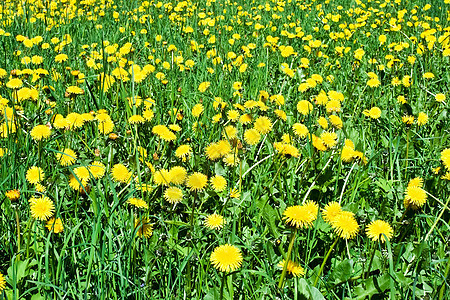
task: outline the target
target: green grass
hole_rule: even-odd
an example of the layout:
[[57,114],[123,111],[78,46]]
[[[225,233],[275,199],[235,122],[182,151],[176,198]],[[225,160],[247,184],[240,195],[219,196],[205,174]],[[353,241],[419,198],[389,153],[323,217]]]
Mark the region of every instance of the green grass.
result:
[[[0,84],[1,113],[0,149],[8,149],[0,159],[0,273],[5,276],[5,288],[0,284],[0,299],[219,299],[222,290],[225,299],[320,299],[449,298],[449,170],[440,154],[449,146],[449,4],[438,0],[425,10],[426,1],[413,2],[333,1],[320,2],[210,1],[96,1],[8,1],[0,3],[0,66],[5,72]],[[218,193],[209,185],[196,193],[181,183],[184,198],[174,206],[163,198],[167,187],[154,182],[154,170],[168,169],[182,165],[189,175],[198,171],[208,176],[221,175],[227,180],[227,189]],[[323,218],[322,209],[333,200],[339,202],[344,210],[353,212],[360,229],[357,235],[347,240],[340,238]],[[104,108],[114,123],[113,136],[99,132],[97,120],[87,121],[78,129],[56,129],[55,114],[91,113],[95,116]],[[319,212],[311,227],[297,230],[295,239],[291,239],[293,230],[283,219],[283,212],[291,206],[304,204],[308,199],[318,204]],[[241,268],[227,274],[216,270],[209,260],[214,248],[227,243],[237,246],[244,256]],[[50,232],[45,221],[32,218],[29,198],[46,195],[55,205],[53,216],[63,219],[63,233]],[[111,74],[122,65],[132,78],[130,64],[155,67],[141,83],[117,77],[106,91],[98,75]],[[409,181],[421,176],[428,201],[418,210],[406,210],[403,202]],[[222,159],[210,160],[204,149],[218,140],[229,140],[239,164],[228,166]],[[395,231],[387,243],[372,242],[364,231],[373,220],[385,220]],[[252,147],[243,135],[260,115],[270,118],[273,128]],[[83,183],[75,168],[92,166],[93,160],[105,164],[105,176],[98,178],[90,177],[84,188],[74,189],[68,183]],[[331,112],[314,101],[319,92],[338,91],[344,96],[339,112]],[[144,113],[144,105],[136,106],[126,98],[137,96],[154,100],[152,120],[133,125],[128,118]],[[37,100],[17,100],[18,90],[6,86],[15,76],[23,81],[23,86],[39,91]],[[303,276],[295,277],[288,272],[278,288],[283,269],[276,265],[288,256],[306,270]],[[312,134],[319,136],[325,131],[337,133],[337,144],[321,152],[314,146]],[[260,100],[260,91],[285,97],[283,106],[264,99],[267,109],[244,107],[248,100]],[[164,141],[152,132],[154,125],[180,125],[175,141]],[[26,179],[26,171],[36,165],[45,171],[44,192]],[[112,167],[121,162],[134,176],[128,183],[117,182],[111,174]],[[280,155],[275,145],[287,134],[299,157]],[[137,218],[148,218],[154,229],[150,238],[140,237],[134,225]],[[364,159],[341,160],[345,139],[351,140]],[[36,142],[30,134],[34,125],[52,125],[51,137]],[[204,227],[204,219],[215,211],[227,221],[221,230]],[[318,117],[328,118],[332,114],[342,118],[342,130],[330,125],[326,131],[317,124]],[[66,148],[74,150],[78,156],[73,165],[63,166],[55,156]],[[229,119],[226,114],[231,110],[251,114],[253,121],[247,124]],[[189,144],[193,154],[185,162],[175,156],[177,146]],[[299,86],[316,73],[324,79],[301,93]],[[298,137],[292,127],[296,122],[306,124],[310,134],[304,138]],[[149,209],[132,208],[126,201],[133,196],[145,200]],[[304,116],[297,108],[299,100],[310,100],[314,109]],[[42,37],[42,41],[28,48],[17,36]],[[68,86],[80,86],[85,93],[72,98],[65,95]],[[381,117],[373,120],[362,112],[376,106],[381,109]],[[117,44],[116,53],[128,42],[133,50],[107,55],[108,46]],[[381,86],[368,87],[369,71],[376,73]],[[17,188],[21,198],[11,202],[4,193]],[[291,45],[296,53],[284,58],[279,47]],[[49,72],[38,79],[25,73],[40,68]],[[205,109],[199,117],[192,116],[192,107],[200,102]],[[237,127],[236,139],[224,134],[228,124]],[[419,126],[416,119],[421,111],[429,117],[427,124]],[[400,80],[411,75],[411,85],[393,84],[394,77]],[[282,72],[281,63],[286,63],[294,72],[293,78]],[[36,55],[43,58],[42,64],[22,63]],[[68,54],[68,61],[55,62],[56,54]],[[410,126],[401,119],[407,114],[416,118]],[[353,55],[360,47],[366,52],[360,61]],[[226,105],[222,110],[213,105],[219,96]],[[139,181],[152,187],[147,193],[139,189]],[[212,83],[203,93],[198,88],[203,81]],[[276,108],[286,112],[286,121],[276,115]],[[207,52],[214,49],[221,61],[215,61]],[[393,18],[402,26],[400,31],[392,30]],[[435,94],[446,94],[445,102],[435,101]],[[309,59],[309,68],[300,67],[302,58]],[[238,94],[233,88],[235,81],[243,84]],[[17,132],[12,132],[9,121],[12,115]],[[381,45],[378,36],[386,34],[387,42]],[[155,77],[159,71],[165,74],[165,82]],[[434,73],[434,79],[423,78],[425,72]],[[335,47],[349,48],[341,56]],[[212,118],[221,112],[222,119],[215,123]],[[406,104],[398,103],[398,96],[405,96]],[[195,30],[191,33],[182,32],[188,25]],[[194,66],[187,69],[186,60],[193,60]],[[311,43],[318,40],[322,45],[314,49]],[[243,73],[239,69],[243,63],[249,65]],[[138,151],[141,146],[147,151],[146,157]],[[410,56],[416,57],[413,65],[407,61]],[[270,36],[280,38],[270,45]],[[71,71],[79,71],[85,76],[81,78]],[[231,198],[231,188],[239,193]],[[89,64],[93,57],[98,68]],[[227,58],[232,51],[237,58]],[[167,51],[172,44],[177,50]],[[70,35],[70,43],[62,43]],[[170,69],[162,67],[168,61]]]

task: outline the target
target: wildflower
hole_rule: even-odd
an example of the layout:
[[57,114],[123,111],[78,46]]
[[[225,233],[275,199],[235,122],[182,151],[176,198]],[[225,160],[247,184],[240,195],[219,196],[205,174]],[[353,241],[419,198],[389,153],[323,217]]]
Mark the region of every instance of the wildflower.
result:
[[337,234],[342,238],[345,239],[351,239],[355,237],[359,230],[359,226],[355,218],[354,217],[353,213],[343,211],[335,217],[334,221],[332,224],[332,226]]
[[55,233],[59,233],[63,232],[64,228],[61,218],[52,218],[47,221],[46,226],[49,231],[53,231]]
[[333,224],[333,223],[338,215],[342,212],[342,209],[339,203],[337,202],[329,202],[322,211],[322,216],[325,222],[330,223],[328,224]]
[[181,145],[176,149],[175,154],[176,157],[181,159],[184,161],[186,161],[187,157],[188,159],[189,157],[192,152],[192,150],[190,146],[188,145]]
[[193,191],[199,191],[203,190],[206,185],[208,180],[207,176],[199,172],[192,173],[194,174],[189,175],[186,181],[186,186],[190,188],[192,192]]
[[441,152],[441,156],[440,158],[442,161],[444,165],[447,170],[450,170],[450,148],[446,148]]
[[106,171],[106,168],[104,164],[98,161],[94,161],[88,167],[89,172],[90,172],[95,179],[98,179],[103,177]]
[[77,157],[76,153],[72,150],[68,148],[66,148],[62,150],[62,151],[55,154],[56,158],[62,166],[68,166],[73,165],[73,164],[77,158]]
[[69,86],[66,90],[66,94],[70,96],[79,95],[84,94],[84,90],[81,88],[77,86]]
[[14,201],[15,201],[20,198],[20,191],[16,189],[12,190],[10,190],[5,193],[5,195],[11,202]]
[[52,200],[45,196],[43,196],[39,198],[31,198],[29,201],[31,213],[31,216],[36,219],[44,221],[51,217],[53,214],[55,208]]
[[[291,274],[292,276],[297,277],[301,276],[305,274],[305,270],[298,264],[290,260],[289,259],[287,266],[287,272]],[[286,262],[287,261],[283,260],[279,262],[277,266],[280,268],[283,268]]]
[[408,125],[410,125],[414,123],[414,116],[411,116],[407,115],[402,117],[402,122]]
[[111,174],[115,182],[127,183],[130,179],[132,175],[132,174],[127,168],[127,167],[122,164],[118,163],[120,164],[115,164],[111,170]]
[[14,79],[9,80],[6,84],[7,87],[11,89],[18,89],[22,87],[23,83],[21,79],[17,78],[12,78]]
[[254,127],[259,133],[264,134],[265,134],[271,131],[272,127],[272,123],[268,117],[260,116],[255,120]]
[[373,107],[369,110],[364,110],[363,113],[364,115],[369,117],[373,119],[377,119],[380,118],[381,114],[381,112],[380,108],[376,107]]
[[425,125],[428,121],[429,119],[426,113],[422,112],[421,111],[418,115],[417,120],[417,124],[420,126]]
[[309,101],[305,100],[300,100],[297,105],[297,108],[298,112],[302,114],[302,115],[306,115],[310,113],[313,109],[313,107],[311,103]]
[[379,240],[382,242],[385,242],[385,239],[390,240],[392,237],[393,233],[393,229],[390,225],[390,224],[384,221],[380,220],[376,220],[376,221],[371,222],[366,229],[366,233],[369,238],[373,241],[375,242]]
[[44,180],[45,174],[43,170],[40,167],[34,166],[29,169],[28,170],[26,174],[26,178],[29,183],[34,184],[38,183]]
[[208,216],[207,217],[204,222],[204,224],[207,228],[212,229],[220,230],[224,225],[226,223],[224,217],[218,214],[215,213]]
[[308,135],[309,131],[307,127],[303,124],[299,123],[295,123],[292,127],[295,134],[300,137],[303,138],[304,138]]
[[215,175],[214,177],[210,178],[210,182],[213,188],[216,192],[220,192],[225,190],[227,186],[227,182],[225,178],[223,176],[219,175]]
[[204,92],[210,87],[211,83],[209,82],[203,82],[199,84],[198,90],[202,93]]
[[321,151],[326,151],[327,149],[327,147],[322,139],[313,134],[311,136],[312,145],[318,150]]
[[137,208],[149,209],[148,208],[148,204],[143,199],[137,198],[132,197],[127,200],[127,203]]
[[140,124],[144,123],[146,119],[143,116],[139,115],[135,115],[131,116],[128,120],[128,122],[131,124]]
[[258,130],[254,129],[247,129],[244,133],[244,138],[245,142],[251,145],[255,145],[258,144],[261,138],[261,135]]
[[289,225],[293,226],[297,228],[308,228],[312,226],[317,217],[318,205],[311,201],[306,204],[288,207],[283,213],[283,220]]
[[444,102],[446,99],[446,98],[445,94],[439,93],[435,95],[435,100],[440,103]]
[[234,154],[230,153],[231,154],[227,154],[223,159],[224,163],[228,166],[235,166],[239,164],[240,160],[237,156],[238,155]]
[[405,208],[417,209],[421,207],[426,203],[427,197],[425,190],[418,186],[414,185],[408,185],[408,186],[405,191],[405,195],[404,202]]
[[274,146],[277,151],[278,152],[282,155],[289,158],[292,157],[298,157],[300,154],[298,150],[295,146],[285,143],[274,143]]
[[87,183],[88,182],[90,178],[90,174],[88,168],[86,167],[78,167],[74,169],[74,173],[78,179],[79,180],[83,182],[83,183]]
[[1,294],[3,290],[6,289],[6,282],[5,277],[0,271],[0,292]]
[[230,191],[230,198],[239,199],[241,195],[241,194],[238,188],[231,188]]
[[328,127],[328,122],[326,118],[322,117],[321,116],[318,120],[317,118],[317,122],[319,125],[320,126],[324,129],[327,129]]
[[192,115],[195,117],[199,117],[202,112],[203,112],[204,108],[202,104],[200,103],[198,104],[196,104],[192,109]]
[[214,267],[220,271],[224,272],[228,272],[237,270],[241,266],[243,259],[241,251],[235,246],[228,244],[227,244],[216,247],[211,255],[210,260]]
[[339,119],[341,118],[335,115],[330,115],[329,118],[332,125],[337,128],[340,129],[343,127],[343,123],[341,119]]
[[183,193],[181,189],[177,187],[170,187],[166,189],[164,193],[164,198],[169,202],[172,204],[175,204],[181,201],[183,197]]
[[172,182],[174,184],[181,184],[185,181],[187,174],[187,172],[185,168],[180,166],[175,166],[170,169],[169,174],[170,182]]
[[148,218],[141,218],[143,219],[136,218],[134,228],[137,230],[136,233],[139,237],[143,237],[148,238],[152,236],[153,231],[153,227],[151,223],[149,222]]
[[337,143],[337,134],[334,132],[328,132],[326,131],[321,134],[320,138],[326,146],[326,147],[331,148],[333,148]]
[[51,134],[51,130],[48,126],[44,125],[37,125],[31,130],[30,134],[33,139],[37,141],[41,141],[43,139],[49,138]]
[[157,125],[152,128],[152,133],[158,136],[162,139],[166,141],[172,141],[176,139],[176,135],[165,126],[163,125]]
[[160,185],[169,185],[171,181],[170,174],[171,173],[167,170],[165,169],[161,169],[159,170],[154,172],[153,176],[153,180],[155,184]]

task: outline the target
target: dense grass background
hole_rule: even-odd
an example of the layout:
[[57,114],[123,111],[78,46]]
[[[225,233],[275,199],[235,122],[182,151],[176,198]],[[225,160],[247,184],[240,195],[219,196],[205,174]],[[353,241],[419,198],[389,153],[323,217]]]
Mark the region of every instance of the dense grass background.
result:
[[[8,280],[0,299],[182,299],[218,299],[222,277],[208,261],[214,248],[227,242],[238,246],[245,257],[241,268],[226,277],[225,298],[242,299],[320,299],[449,298],[449,176],[440,159],[441,151],[449,146],[448,100],[437,103],[435,95],[441,93],[449,97],[449,3],[434,0],[428,10],[425,1],[328,1],[321,3],[310,1],[183,1],[1,1],[0,66],[8,73],[1,80],[0,94],[14,109],[17,132],[0,139],[0,146],[9,150],[0,159],[0,192],[18,188],[22,197],[13,203],[6,196],[0,196],[0,271]],[[286,254],[291,230],[281,219],[286,207],[303,203],[306,199],[314,200],[322,208],[331,201],[339,201],[346,210],[354,212],[361,228],[356,238],[337,242],[316,287],[312,287],[322,262],[336,237],[331,227],[319,217],[311,229],[299,230],[291,258],[305,267],[306,275],[300,278],[287,277],[283,290],[276,287],[282,271],[276,266]],[[228,190],[217,194],[210,187],[197,193],[184,188],[184,201],[174,206],[163,199],[164,188],[153,183],[153,173],[144,162],[150,162],[156,170],[181,165],[190,172],[201,172],[209,177],[222,174],[228,181]],[[325,107],[313,103],[320,91],[339,91],[345,96],[339,115],[344,127],[337,131],[338,145],[327,151],[317,151],[309,140],[296,137],[291,125],[301,121],[318,137],[323,130],[316,122],[319,117],[328,117]],[[95,120],[76,130],[57,130],[44,142],[35,142],[29,134],[34,125],[52,123],[55,114],[96,112],[105,108],[113,121],[116,140],[100,133]],[[39,166],[45,170],[44,193],[56,203],[55,215],[63,219],[64,231],[58,234],[49,232],[44,223],[31,217],[28,199],[40,193],[24,177],[31,166]],[[232,123],[238,130],[238,166],[227,166],[222,160],[210,161],[205,153],[206,146],[223,138],[224,127]],[[232,109],[258,116],[269,116],[274,127],[255,147],[244,142],[243,133],[253,126],[230,122],[225,114]],[[103,89],[99,74],[112,74],[122,59],[128,72],[130,60],[142,67],[150,64],[156,68],[142,83],[117,79],[107,92]],[[50,73],[33,83],[32,76],[20,75],[26,86],[39,90],[39,100],[16,102],[13,89],[5,87],[11,75],[18,70],[43,68]],[[91,178],[88,189],[80,192],[69,187],[69,178],[75,167],[90,165],[95,159],[106,165],[106,175],[100,179]],[[429,200],[421,210],[406,212],[402,202],[409,180],[422,176]],[[363,230],[375,219],[386,220],[394,229],[394,237],[387,244],[372,243]],[[155,100],[153,121],[138,125],[130,124],[128,118],[143,111],[126,100],[137,95]],[[152,186],[151,192],[141,192],[133,181],[125,185],[114,181],[109,170],[117,163],[125,164],[139,180]],[[267,100],[268,111],[257,109],[240,111],[234,104],[244,105],[247,100],[258,100],[262,90],[271,95],[284,95],[284,106]],[[368,161],[345,163],[339,158],[345,140],[350,138]],[[182,129],[174,142],[164,142],[152,133],[153,126],[177,123]],[[273,145],[287,133],[302,156],[287,158],[277,153]],[[136,236],[134,219],[147,216],[153,224],[154,234],[147,239]],[[218,232],[202,225],[206,216],[216,211],[224,216],[227,224]],[[54,155],[64,148],[71,148],[79,155],[73,166],[61,166]],[[424,111],[430,119],[424,126],[406,125],[401,118],[406,115],[416,116]],[[193,152],[190,160],[183,162],[174,156],[176,148],[189,143]],[[323,82],[301,93],[297,88],[315,73],[323,77]],[[118,56],[103,54],[107,46],[117,44],[117,50],[131,42],[132,51]],[[144,198],[150,209],[134,210],[126,202],[131,196]],[[310,100],[315,109],[305,117],[297,111],[298,100]],[[218,96],[227,104],[220,122],[212,122],[213,116],[221,112],[212,105]],[[73,98],[65,97],[66,87],[74,85],[84,88],[84,94]],[[17,39],[18,34],[31,39],[40,35],[43,41],[29,48]],[[361,112],[376,106],[382,110],[381,118],[373,120]],[[367,85],[369,71],[377,74],[381,85],[373,89]],[[392,84],[392,79],[411,75],[411,86]],[[43,64],[23,63],[23,57],[43,56]],[[283,57],[279,47],[291,45],[297,54]],[[201,102],[205,110],[199,117],[192,116],[191,108]],[[213,48],[222,61],[215,64],[207,54]],[[285,62],[294,72],[293,78],[281,71]],[[200,83],[208,81],[212,85],[203,93],[198,90]],[[188,70],[179,70],[190,58],[196,64]],[[286,121],[277,117],[274,109],[282,109],[287,115]],[[59,53],[68,54],[67,62],[54,62]],[[353,55],[359,47],[366,52],[360,61]],[[233,82],[243,83],[239,95],[233,88]],[[147,149],[148,157],[139,156],[138,146]],[[301,68],[301,58],[309,58],[309,67]],[[269,36],[280,38],[272,45],[266,45]],[[77,70],[86,76],[81,80],[71,72]],[[230,197],[231,187],[240,193],[237,198]],[[435,74],[433,79],[422,78],[427,71]],[[406,104],[398,103],[397,96],[405,96]],[[374,259],[369,271],[367,265],[374,250]],[[154,75],[164,72],[166,83]],[[249,65],[243,73],[239,70],[242,62]],[[243,60],[228,58],[231,51]],[[383,45],[379,41],[380,34],[388,38]],[[174,108],[185,117],[178,121]],[[408,56],[415,56],[415,64],[408,63]],[[336,47],[347,48],[341,56]],[[190,25],[192,33],[182,31]],[[89,64],[94,57],[97,68]],[[173,44],[178,50],[168,51]],[[169,71],[162,63],[169,62]]]

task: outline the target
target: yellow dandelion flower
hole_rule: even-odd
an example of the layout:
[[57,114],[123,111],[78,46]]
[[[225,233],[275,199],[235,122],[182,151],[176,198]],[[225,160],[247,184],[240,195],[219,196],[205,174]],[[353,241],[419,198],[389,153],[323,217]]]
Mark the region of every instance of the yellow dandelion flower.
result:
[[333,224],[333,223],[338,215],[342,213],[342,209],[341,205],[337,202],[331,202],[327,204],[322,211],[322,216],[325,222],[330,223],[328,224]]
[[377,107],[373,107],[369,110],[364,110],[363,113],[364,115],[369,117],[373,119],[377,119],[381,117],[381,109]]
[[206,185],[208,180],[207,176],[199,172],[192,173],[194,174],[189,175],[186,181],[186,186],[190,188],[191,191],[199,191],[203,190]]
[[12,190],[10,190],[5,193],[5,195],[11,202],[14,201],[15,201],[20,198],[20,191],[16,189]]
[[176,157],[183,160],[184,161],[189,158],[192,152],[192,148],[188,145],[181,145],[176,149],[175,154]]
[[136,233],[139,237],[143,237],[148,238],[152,236],[153,230],[153,225],[149,222],[148,218],[141,218],[143,219],[136,218],[134,227],[136,231]]
[[211,255],[210,260],[213,266],[217,269],[222,272],[228,272],[237,270],[241,266],[243,259],[241,251],[235,246],[229,244],[225,244],[215,248]]
[[335,231],[339,236],[340,237],[344,239],[351,239],[355,237],[359,230],[359,226],[353,214],[354,213],[342,212],[336,216],[332,225]]
[[106,169],[105,165],[102,163],[98,161],[94,161],[88,167],[88,169],[94,178],[97,179],[101,178],[105,175]]
[[420,126],[422,126],[429,122],[428,121],[429,119],[427,114],[423,112],[420,112],[418,115],[417,120],[417,124]]
[[43,139],[49,138],[51,134],[51,130],[48,126],[44,125],[36,125],[30,132],[30,134],[33,139],[37,141],[41,141]]
[[27,181],[32,184],[36,184],[43,181],[45,177],[45,173],[44,172],[40,167],[34,166],[27,170],[26,177]]
[[132,197],[127,200],[127,203],[137,208],[148,209],[148,204],[143,199],[137,198]]
[[261,116],[257,118],[254,123],[254,128],[259,132],[262,134],[265,134],[271,131],[272,127],[272,123],[270,119],[269,118],[264,116]]
[[74,169],[74,173],[79,180],[85,183],[86,183],[89,181],[90,177],[89,169],[86,167],[78,167]]
[[221,192],[225,190],[227,186],[227,182],[225,178],[223,176],[219,175],[216,175],[210,179],[210,182],[213,188],[216,192]]
[[261,138],[261,135],[258,130],[254,129],[247,129],[244,133],[244,138],[245,142],[251,145],[255,145],[258,144]]
[[288,207],[283,213],[284,217],[283,218],[287,224],[293,226],[297,228],[307,228],[312,227],[313,223],[317,217],[317,212],[318,206],[313,202],[304,205],[300,205]]
[[46,224],[47,229],[51,232],[52,231],[55,233],[59,233],[63,232],[64,228],[61,218],[52,218],[48,220]]
[[174,184],[180,184],[184,183],[185,180],[187,175],[187,172],[185,168],[180,166],[175,166],[170,169],[169,174],[170,182],[172,182]]
[[[290,260],[288,262],[287,268],[287,272],[291,274],[293,277],[297,277],[301,276],[305,274],[305,271],[303,267],[302,267],[298,264]],[[283,269],[284,266],[286,262],[287,261],[283,260],[279,262],[277,266],[282,269]]]
[[170,187],[166,189],[164,193],[164,198],[169,202],[172,204],[175,204],[183,200],[183,193],[181,189],[177,187]]
[[313,110],[313,106],[309,101],[305,100],[300,100],[297,104],[297,111],[303,115],[308,115]]
[[158,185],[169,185],[171,181],[170,174],[171,173],[167,170],[165,169],[161,169],[156,171],[153,173],[153,182]]
[[56,158],[62,166],[68,166],[73,165],[73,164],[77,158],[76,152],[71,149],[67,148],[66,148],[62,150],[62,151],[55,154]]
[[120,164],[115,164],[111,170],[111,174],[113,178],[114,181],[124,183],[128,183],[132,176],[132,174],[127,168],[127,167],[122,164],[118,163]]
[[1,294],[3,290],[6,289],[6,282],[5,277],[0,271],[0,292]]
[[204,110],[203,104],[199,103],[195,105],[194,106],[192,109],[192,115],[195,117],[199,117]]
[[311,136],[312,144],[317,150],[322,151],[326,151],[327,149],[327,147],[322,139],[318,137],[313,134]]
[[204,226],[210,229],[214,229],[219,230],[224,226],[226,222],[223,216],[215,213],[206,217],[205,221],[204,222]]
[[415,207],[419,208],[423,206],[426,203],[427,197],[425,190],[418,186],[409,186],[406,188],[404,202],[406,208],[415,208]]
[[334,132],[323,132],[320,137],[325,145],[329,148],[333,148],[337,143],[337,134]]
[[306,138],[309,133],[309,131],[305,124],[298,123],[294,123],[292,127],[295,134],[296,135],[302,138]]
[[385,242],[386,237],[389,241],[392,237],[393,235],[393,229],[390,225],[390,224],[384,221],[380,220],[376,220],[376,221],[371,222],[366,229],[366,233],[369,238],[373,241],[375,242],[379,240],[382,242]]
[[165,126],[163,125],[157,125],[152,128],[152,133],[156,135],[165,141],[172,141],[176,139],[176,135]]
[[209,82],[203,82],[199,84],[198,90],[202,93],[204,92],[210,87],[211,83]]
[[333,126],[339,129],[341,129],[343,127],[343,123],[340,117],[339,117],[335,115],[330,115],[329,118],[330,121]]
[[446,148],[441,152],[441,156],[440,159],[442,160],[444,167],[448,170],[450,170],[450,148]]
[[31,198],[29,201],[31,213],[31,216],[36,219],[44,221],[52,217],[55,207],[53,201],[49,198],[45,196],[43,196],[39,198]]

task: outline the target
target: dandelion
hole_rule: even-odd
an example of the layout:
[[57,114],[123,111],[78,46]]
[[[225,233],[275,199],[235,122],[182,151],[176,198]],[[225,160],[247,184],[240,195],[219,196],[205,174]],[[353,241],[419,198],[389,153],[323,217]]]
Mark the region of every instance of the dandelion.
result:
[[164,169],[160,169],[160,170],[154,172],[153,177],[153,182],[158,185],[169,185],[170,181],[171,183],[170,173],[168,170]]
[[440,158],[442,161],[444,165],[447,170],[450,170],[450,148],[446,148],[441,152],[441,156]]
[[148,218],[144,218],[140,219],[138,217],[135,221],[134,229],[135,228],[136,229],[136,233],[139,237],[143,237],[148,238],[152,236],[153,232],[153,225],[149,222]]
[[[305,271],[303,267],[302,267],[297,263],[290,260],[289,259],[287,266],[287,272],[290,273],[293,277],[297,277],[301,276],[305,274]],[[283,268],[286,262],[287,261],[283,260],[279,262],[277,266],[280,268]]]
[[309,133],[309,131],[306,125],[299,123],[295,123],[292,127],[295,134],[300,137],[303,138],[305,138]]
[[175,204],[181,201],[183,197],[183,193],[181,189],[177,187],[170,187],[166,189],[164,193],[164,198],[169,202],[172,204]]
[[435,95],[435,100],[440,103],[444,102],[446,99],[446,95],[441,93],[439,93]]
[[326,147],[331,148],[333,148],[337,143],[337,134],[333,132],[323,132],[320,137],[320,138],[326,146]]
[[333,224],[332,222],[332,226],[338,235],[338,236],[344,239],[351,239],[355,237],[359,230],[359,226],[355,218],[354,217],[353,213],[343,211],[335,217]]
[[6,86],[11,89],[20,89],[22,87],[23,83],[24,82],[20,79],[18,78],[14,78],[10,80],[6,83]]
[[213,229],[220,230],[225,224],[226,223],[224,217],[218,214],[214,213],[206,217],[205,221],[204,222],[204,226],[210,229]]
[[115,164],[111,170],[111,174],[113,178],[114,181],[124,183],[128,183],[132,175],[132,174],[127,168],[127,167],[122,164],[118,163],[120,164]]
[[199,84],[198,90],[202,93],[204,92],[210,87],[211,83],[209,82],[203,82]]
[[268,117],[260,116],[255,120],[254,127],[259,133],[264,134],[265,134],[271,131],[272,127],[272,123]]
[[98,179],[103,177],[106,171],[106,168],[104,164],[98,161],[94,161],[88,167],[89,172],[90,172],[95,179]]
[[337,216],[342,213],[342,208],[340,204],[337,202],[331,202],[327,204],[322,211],[322,216],[325,222],[331,224],[335,221]]
[[189,175],[186,181],[186,186],[190,188],[191,191],[199,191],[203,190],[206,185],[208,180],[207,176],[199,172],[192,173],[194,174]]
[[371,222],[366,229],[366,233],[369,238],[373,241],[375,242],[379,240],[382,242],[385,242],[385,235],[388,240],[392,239],[393,234],[393,230],[389,223],[386,222],[381,220],[378,220]]
[[62,166],[68,166],[73,165],[73,164],[77,158],[77,157],[76,153],[72,150],[68,148],[64,148],[60,153],[57,153],[55,154],[56,158]]
[[31,212],[31,216],[36,219],[44,221],[50,218],[53,214],[55,207],[52,200],[45,196],[43,196],[39,198],[31,198],[29,201],[30,208]]
[[5,277],[0,271],[0,292],[1,294],[3,290],[6,289],[6,282]]
[[405,191],[405,195],[404,202],[405,208],[410,209],[408,208],[415,209],[422,207],[426,202],[427,198],[427,196],[425,190],[418,186],[409,186],[409,184]]
[[48,220],[46,224],[47,229],[51,232],[52,231],[55,233],[59,233],[63,232],[64,228],[61,218],[52,218]]
[[137,208],[142,209],[148,209],[148,204],[143,199],[137,198],[132,197],[127,200],[127,203]]
[[11,202],[15,201],[20,198],[20,191],[16,189],[12,190],[10,190],[5,193],[5,195]]
[[210,182],[213,188],[216,192],[221,192],[225,190],[227,186],[227,182],[225,178],[223,176],[219,175],[215,175],[214,177],[210,178]]
[[210,260],[213,266],[217,269],[222,272],[230,272],[237,270],[241,266],[243,259],[241,251],[235,246],[228,244],[227,244],[216,247],[211,255]]
[[283,213],[283,219],[287,224],[297,228],[307,228],[312,227],[313,223],[317,217],[317,213],[318,209],[317,204],[311,201],[304,205],[300,205],[288,207]]
[[27,170],[26,177],[27,181],[32,184],[36,184],[43,181],[45,176],[45,174],[43,170],[40,167],[34,166]]
[[364,110],[363,113],[364,115],[369,117],[373,119],[377,119],[380,118],[381,114],[381,112],[380,108],[376,107],[373,107],[369,110]]
[[33,139],[37,141],[41,141],[43,139],[49,138],[51,134],[51,130],[48,126],[44,125],[36,125],[30,132],[30,134]]
[[192,115],[195,117],[199,117],[203,111],[204,109],[203,105],[200,103],[195,105],[194,106],[192,109]]
[[176,135],[165,126],[163,125],[157,125],[152,128],[152,133],[156,135],[165,141],[169,141],[168,142],[172,141],[176,139]]
[[86,183],[89,181],[90,177],[89,169],[86,167],[78,167],[74,169],[74,173],[78,179],[84,183]]
[[180,166],[175,166],[170,169],[169,174],[170,182],[174,184],[181,184],[185,181],[187,174],[187,173],[186,169]]
[[307,115],[313,110],[313,106],[309,101],[305,100],[300,100],[297,104],[297,108],[298,112],[302,114],[303,115]]
[[176,149],[175,154],[176,157],[185,161],[189,158],[191,153],[192,153],[192,148],[188,145],[181,145]]

